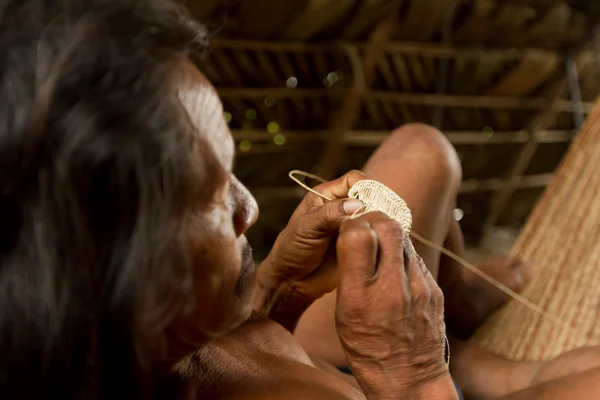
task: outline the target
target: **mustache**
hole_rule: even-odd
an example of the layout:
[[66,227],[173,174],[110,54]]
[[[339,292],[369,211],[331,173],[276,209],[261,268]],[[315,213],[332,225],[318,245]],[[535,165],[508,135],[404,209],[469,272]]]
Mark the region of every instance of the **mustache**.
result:
[[255,265],[253,257],[253,252],[252,248],[249,243],[245,242],[241,250],[241,264],[240,273],[234,289],[235,294],[239,297],[242,297],[244,290],[247,286],[249,284],[249,280],[254,276],[255,269]]

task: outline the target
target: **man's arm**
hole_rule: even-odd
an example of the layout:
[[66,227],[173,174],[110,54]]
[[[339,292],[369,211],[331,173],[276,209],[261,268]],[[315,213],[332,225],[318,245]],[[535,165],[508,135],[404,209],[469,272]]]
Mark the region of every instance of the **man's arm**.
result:
[[292,288],[287,282],[274,282],[265,271],[271,268],[268,264],[268,259],[258,268],[256,283],[257,293],[254,306],[255,311],[270,318],[280,324],[291,333],[294,333],[297,324],[301,316],[310,306],[313,301],[303,296]]
[[288,224],[278,237],[270,253],[258,269],[254,307],[256,311],[271,318],[293,333],[300,317],[313,302],[335,289],[338,285],[335,252],[335,239],[342,222],[365,206],[362,202],[346,198],[351,185],[366,177],[359,171],[352,171],[338,179],[318,186],[314,189],[333,201],[327,201],[312,193],[307,194],[292,216]]

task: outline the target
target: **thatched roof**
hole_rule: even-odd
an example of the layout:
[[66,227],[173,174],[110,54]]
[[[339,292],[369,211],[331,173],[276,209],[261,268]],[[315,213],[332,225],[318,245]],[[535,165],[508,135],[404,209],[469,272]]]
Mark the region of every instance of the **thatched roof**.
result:
[[600,92],[600,76],[592,41],[600,1],[575,0],[224,0],[186,0],[193,14],[218,32],[207,58],[198,64],[216,86],[225,103],[226,115],[239,147],[236,172],[261,203],[261,222],[251,231],[251,240],[259,252],[267,250],[276,233],[282,228],[302,193],[286,176],[290,169],[302,169],[332,176],[361,166],[375,147],[394,128],[406,122],[425,122],[440,127],[456,146],[463,163],[465,182],[458,206],[466,213],[461,222],[470,242],[480,238],[482,230],[495,225],[518,226],[522,224],[564,154],[579,122]]

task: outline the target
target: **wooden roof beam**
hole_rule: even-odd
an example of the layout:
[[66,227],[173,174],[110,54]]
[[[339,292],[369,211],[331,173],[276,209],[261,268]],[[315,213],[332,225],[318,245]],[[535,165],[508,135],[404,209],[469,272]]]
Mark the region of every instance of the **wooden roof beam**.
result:
[[[404,93],[381,91],[367,91],[362,92],[361,97],[366,100],[375,100],[400,104],[407,104],[429,106],[459,107],[470,108],[489,108],[522,110],[526,109],[537,110],[549,110],[553,112],[572,112],[581,106],[586,113],[590,112],[594,105],[593,102],[576,103],[568,100],[559,99],[551,100],[539,97],[516,97],[498,96],[452,95]],[[293,99],[304,98],[309,99],[329,97],[342,97],[347,98],[351,97],[353,89],[332,88],[324,89],[296,88],[223,88],[216,88],[220,96],[224,98],[259,98],[272,97],[277,99],[286,98]]]
[[[486,135],[479,131],[445,132],[446,136],[453,145],[488,145],[511,144],[523,144],[527,142],[530,136],[529,132],[524,131],[498,131],[491,135]],[[367,147],[377,146],[389,135],[390,131],[382,131],[351,130],[344,133],[343,140],[346,146]],[[281,132],[285,135],[286,142],[321,142],[326,140],[331,133],[331,130],[319,130],[301,131],[293,130]],[[535,131],[537,142],[541,144],[556,143],[569,143],[574,136],[574,131]],[[272,141],[272,135],[265,130],[254,130],[248,131],[232,130],[233,138],[238,142],[245,140],[260,143]],[[276,151],[285,151],[285,147],[277,147]],[[239,154],[253,154],[249,152]]]
[[[392,53],[439,58],[446,58],[465,57],[478,58],[492,55],[510,59],[517,59],[523,56],[526,52],[535,51],[539,54],[546,53],[550,56],[557,54],[553,50],[534,48],[504,48],[464,46],[445,46],[437,44],[387,41],[380,46],[385,53]],[[211,41],[211,47],[215,49],[240,50],[278,52],[288,52],[303,53],[341,51],[349,45],[356,47],[362,50],[367,49],[371,46],[370,42],[335,41],[322,43],[267,41],[244,40],[236,39],[216,38]]]

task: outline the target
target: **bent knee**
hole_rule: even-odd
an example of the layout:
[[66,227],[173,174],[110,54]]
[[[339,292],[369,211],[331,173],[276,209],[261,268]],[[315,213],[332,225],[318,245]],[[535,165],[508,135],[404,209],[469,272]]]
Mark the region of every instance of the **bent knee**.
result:
[[460,160],[454,147],[449,141],[444,134],[434,127],[420,123],[410,123],[402,126],[393,131],[383,143],[382,148],[389,147],[398,155],[400,151],[407,156],[399,157],[403,162],[414,163],[416,168],[426,171],[439,182],[446,182],[454,188],[459,188],[462,178],[462,169]]

